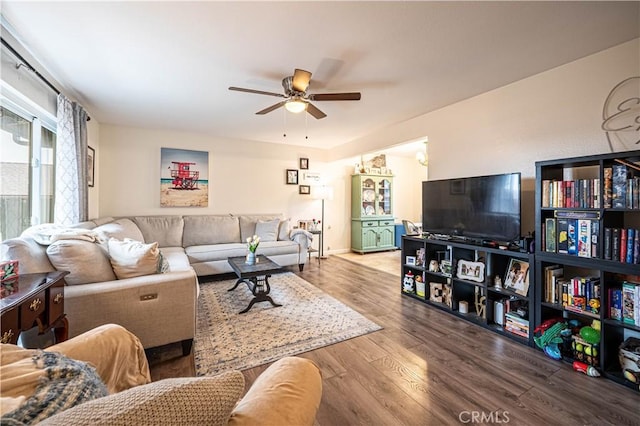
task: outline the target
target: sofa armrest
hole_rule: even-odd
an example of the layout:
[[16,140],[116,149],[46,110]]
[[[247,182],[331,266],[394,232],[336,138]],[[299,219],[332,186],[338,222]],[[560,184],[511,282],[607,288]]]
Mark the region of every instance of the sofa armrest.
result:
[[115,323],[121,325],[138,337],[145,348],[191,339],[195,336],[195,328],[198,287],[198,279],[193,269],[186,271],[176,271],[105,282],[65,286],[65,312],[69,320],[69,335],[72,337],[106,323]]
[[308,359],[297,357],[286,357],[279,360],[270,366],[259,376],[245,395],[236,406],[231,415],[229,425],[239,426],[260,425],[313,425],[322,395],[322,380],[320,371],[316,365]]
[[107,387],[110,393],[114,393],[151,382],[151,378],[147,359],[141,343],[137,337],[121,326],[113,324],[105,324],[68,340],[46,348],[46,352],[58,352],[72,359],[90,363],[96,370]]

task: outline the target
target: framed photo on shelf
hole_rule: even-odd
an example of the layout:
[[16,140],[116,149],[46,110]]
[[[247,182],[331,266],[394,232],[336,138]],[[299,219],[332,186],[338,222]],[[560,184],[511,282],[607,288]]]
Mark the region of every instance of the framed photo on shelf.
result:
[[300,185],[299,188],[299,194],[308,195],[310,194],[310,186],[308,185]]
[[462,259],[458,261],[456,277],[461,279],[478,282],[484,282],[484,273],[485,267],[484,263],[480,262],[473,262]]
[[299,161],[299,168],[303,170],[305,170],[309,169],[309,159],[307,158],[300,158]]
[[95,181],[95,151],[93,147],[88,146],[87,157],[87,181],[89,187],[94,187]]
[[298,183],[298,170],[296,169],[287,169],[286,172],[286,184],[291,185],[297,185]]
[[509,263],[509,265],[504,279],[503,288],[509,290],[526,297],[528,293],[529,283],[529,263],[518,259],[512,258]]
[[406,264],[409,265],[416,265],[416,257],[414,256],[406,256]]

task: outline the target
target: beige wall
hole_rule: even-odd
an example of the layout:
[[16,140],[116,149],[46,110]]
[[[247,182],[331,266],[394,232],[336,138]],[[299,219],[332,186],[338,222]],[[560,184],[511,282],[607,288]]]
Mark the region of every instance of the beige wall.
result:
[[[92,203],[101,215],[154,214],[261,213],[280,212],[295,220],[319,217],[321,213],[320,201],[298,194],[298,186],[283,184],[286,168],[297,168],[299,156],[310,158],[310,170],[322,173],[323,180],[334,188],[334,199],[325,203],[325,248],[330,247],[330,252],[345,251],[350,247],[350,176],[362,153],[384,152],[385,147],[425,136],[429,137],[429,178],[434,179],[520,171],[523,176],[523,233],[533,229],[533,212],[534,164],[537,160],[602,153],[608,151],[605,135],[600,129],[603,103],[610,90],[623,79],[640,74],[640,39],[613,48],[391,127],[331,151],[308,149],[281,144],[264,144],[247,141],[227,140],[196,134],[138,129],[109,125],[100,125],[98,157],[98,203]],[[209,208],[160,208],[159,203],[160,147],[209,151],[210,185]],[[396,174],[394,209],[395,218],[421,221],[421,181],[426,178],[426,170],[412,158],[387,156],[388,165]]]
[[[350,177],[360,156],[328,163],[324,159],[325,151],[278,144],[265,144],[246,141],[216,139],[205,135],[151,130],[101,124],[99,138],[97,187],[92,189],[99,189],[98,214],[91,216],[130,215],[260,213],[282,213],[294,220],[321,218],[321,200],[314,200],[312,195],[298,195],[298,186],[285,184],[285,169],[297,169],[299,157],[309,158],[310,171],[321,173],[323,183],[334,187],[334,199],[325,201],[325,250],[344,251],[350,248]],[[160,208],[160,151],[162,147],[209,151],[209,206],[200,208]],[[415,212],[419,211],[421,178],[415,179],[414,171],[424,173],[424,169],[413,159],[388,156],[387,163],[389,168],[399,171],[396,183],[395,213],[397,217],[416,220]],[[304,171],[300,170],[301,180]]]

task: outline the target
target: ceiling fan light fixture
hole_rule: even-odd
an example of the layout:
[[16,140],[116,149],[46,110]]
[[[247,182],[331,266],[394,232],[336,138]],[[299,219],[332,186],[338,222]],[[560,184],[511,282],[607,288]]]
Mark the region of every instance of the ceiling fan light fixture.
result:
[[288,100],[285,104],[285,108],[290,112],[295,113],[299,113],[305,111],[307,107],[307,103],[299,98],[295,98]]

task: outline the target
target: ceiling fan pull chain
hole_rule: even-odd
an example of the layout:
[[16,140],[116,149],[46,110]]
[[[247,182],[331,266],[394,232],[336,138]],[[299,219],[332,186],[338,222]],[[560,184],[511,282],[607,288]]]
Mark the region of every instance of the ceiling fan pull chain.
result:
[[286,109],[283,109],[283,130],[284,128],[283,134],[283,138],[285,138],[287,137],[286,132]]
[[305,114],[305,140],[308,140],[308,116],[309,115]]

